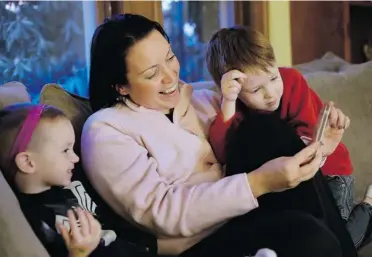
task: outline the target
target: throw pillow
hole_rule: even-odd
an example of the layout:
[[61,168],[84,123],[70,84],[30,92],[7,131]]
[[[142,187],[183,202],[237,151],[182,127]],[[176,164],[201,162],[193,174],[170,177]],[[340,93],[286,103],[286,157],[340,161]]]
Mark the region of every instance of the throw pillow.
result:
[[70,93],[63,89],[60,85],[54,84],[46,84],[43,88],[40,94],[40,103],[54,106],[60,109],[65,112],[65,113],[71,121],[75,131],[76,141],[75,145],[75,149],[78,154],[80,153],[80,140],[83,126],[88,117],[92,114],[92,111],[88,99]]
[[13,81],[15,82],[9,82],[1,86],[0,87],[0,109],[12,104],[19,103],[31,102],[31,100],[26,87],[25,85],[19,82]]
[[304,74],[321,71],[334,72],[336,72],[340,70],[340,68],[351,64],[348,62],[331,52],[327,52],[324,56],[318,59],[313,60],[313,61],[306,63],[296,65],[292,66],[299,71],[303,74]]

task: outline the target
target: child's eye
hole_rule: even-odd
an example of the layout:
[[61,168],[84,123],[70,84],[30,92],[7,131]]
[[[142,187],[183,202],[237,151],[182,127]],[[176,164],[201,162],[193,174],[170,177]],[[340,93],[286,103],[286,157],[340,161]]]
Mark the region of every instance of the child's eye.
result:
[[271,78],[271,81],[275,81],[278,77],[279,76],[274,76],[276,77]]
[[71,149],[68,148],[63,151],[65,153],[66,153]]
[[259,88],[256,89],[251,92],[254,93],[255,93],[259,91],[261,89]]

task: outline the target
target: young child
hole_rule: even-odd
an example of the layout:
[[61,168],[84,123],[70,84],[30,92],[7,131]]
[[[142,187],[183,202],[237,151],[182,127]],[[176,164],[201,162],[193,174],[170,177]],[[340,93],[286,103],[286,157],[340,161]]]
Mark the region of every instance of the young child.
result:
[[[221,111],[216,117],[210,128],[210,141],[219,163],[226,164],[226,150],[239,125],[245,120],[248,114],[252,114],[250,120],[254,122],[252,115],[256,117],[274,114],[294,129],[303,142],[307,144],[312,141],[313,132],[323,103],[317,94],[310,88],[301,74],[294,69],[277,67],[273,50],[269,41],[260,33],[245,27],[234,27],[227,29],[223,29],[214,34],[208,46],[206,59],[209,71],[216,84],[220,86],[223,96],[221,106]],[[321,149],[325,158],[322,164],[322,172],[327,178],[343,218],[348,221],[349,231],[352,235],[355,245],[359,246],[361,242],[360,233],[364,236],[372,211],[372,188],[368,190],[363,202],[354,208],[352,192],[353,188],[352,166],[348,150],[342,143],[337,144],[350,123],[349,118],[331,104],[330,127],[324,140]],[[366,224],[362,225],[355,221],[355,215],[360,216],[361,212]]]
[[62,111],[50,106],[30,104],[19,104],[6,107],[0,111],[0,168],[8,182],[15,192],[25,215],[34,231],[51,256],[81,257],[92,256],[116,256],[129,257],[149,256],[130,243],[118,237],[115,231],[105,227],[102,221],[98,221],[97,206],[88,195],[80,181],[71,181],[75,164],[80,160],[73,150],[75,139],[74,131],[71,123]]

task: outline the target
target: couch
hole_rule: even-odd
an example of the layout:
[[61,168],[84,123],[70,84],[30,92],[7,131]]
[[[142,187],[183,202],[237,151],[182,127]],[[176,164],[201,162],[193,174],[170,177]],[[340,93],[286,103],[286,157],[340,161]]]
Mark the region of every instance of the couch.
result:
[[[372,181],[372,131],[372,62],[360,64],[351,64],[331,53],[327,53],[322,57],[311,62],[294,66],[304,75],[309,84],[321,97],[324,101],[333,100],[351,119],[351,126],[345,135],[343,140],[350,151],[355,171],[356,183],[356,198],[361,199],[366,188]],[[0,172],[0,257],[47,257],[48,254],[33,233],[21,211],[16,198]],[[72,121],[77,137],[80,137],[83,124],[91,112],[88,100],[69,93],[60,86],[55,84],[46,84],[41,91],[39,102],[56,106],[64,111]],[[31,102],[30,97],[25,86],[18,82],[10,82],[0,87],[0,109],[12,103]],[[213,82],[202,82],[192,83],[195,89],[207,89],[216,90]],[[361,251],[364,256],[372,256],[372,247],[367,247]]]

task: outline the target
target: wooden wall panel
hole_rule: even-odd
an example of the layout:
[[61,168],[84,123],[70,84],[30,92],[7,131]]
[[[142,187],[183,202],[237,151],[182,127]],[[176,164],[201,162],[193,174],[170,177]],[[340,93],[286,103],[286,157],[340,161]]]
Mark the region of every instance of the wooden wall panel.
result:
[[268,19],[268,1],[235,1],[235,23],[239,25],[251,26],[253,28],[259,31],[265,35],[265,36],[269,36]]
[[160,23],[161,24],[163,24],[163,15],[161,5],[161,1],[142,1],[126,0],[120,2],[121,4],[121,12],[124,13],[129,13],[140,14],[152,20],[154,20]]
[[97,24],[99,24],[103,23],[104,19],[109,16],[111,15],[111,13],[110,2],[101,1],[97,1],[96,4],[96,14]]
[[310,61],[320,57],[327,51],[331,51],[343,58],[345,58],[345,32],[346,30],[344,22],[344,4],[340,1],[328,2],[324,1],[290,1],[290,8],[291,31],[292,51],[292,60],[293,64],[297,64]]

